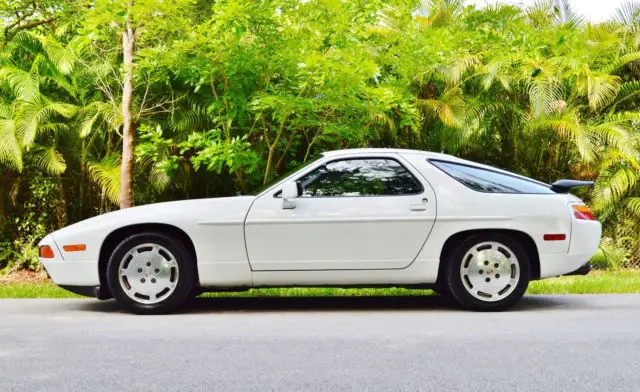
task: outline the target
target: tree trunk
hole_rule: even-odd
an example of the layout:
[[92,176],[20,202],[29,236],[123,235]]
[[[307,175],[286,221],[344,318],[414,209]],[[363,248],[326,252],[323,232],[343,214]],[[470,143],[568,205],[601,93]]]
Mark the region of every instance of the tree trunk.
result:
[[133,206],[133,188],[134,154],[135,122],[132,111],[133,85],[133,58],[135,51],[135,33],[130,20],[127,20],[122,36],[124,72],[122,103],[123,129],[121,172],[120,207],[121,209]]

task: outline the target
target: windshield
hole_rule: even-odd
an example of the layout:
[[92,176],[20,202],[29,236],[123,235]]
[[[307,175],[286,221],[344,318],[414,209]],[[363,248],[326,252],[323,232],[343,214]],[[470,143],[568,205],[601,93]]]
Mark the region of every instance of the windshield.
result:
[[263,192],[292,174],[304,168],[309,166],[317,161],[321,156],[314,156],[306,162],[295,166],[287,171],[275,177],[270,181],[251,192],[248,194],[255,196]]

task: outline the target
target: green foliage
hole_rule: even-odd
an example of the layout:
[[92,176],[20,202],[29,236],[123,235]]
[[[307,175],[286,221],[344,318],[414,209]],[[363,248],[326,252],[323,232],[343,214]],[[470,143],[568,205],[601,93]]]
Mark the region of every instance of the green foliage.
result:
[[[0,5],[0,13],[5,29],[0,48],[0,168],[4,175],[0,187],[0,242],[13,242],[38,228],[18,229],[32,191],[45,177],[58,184],[62,204],[50,226],[57,227],[115,208],[120,192],[120,158],[122,132],[122,77],[122,31],[128,22],[138,38],[133,69],[133,114],[136,133],[135,202],[140,203],[195,197],[210,197],[252,191],[325,150],[353,147],[403,147],[450,153],[511,170],[548,182],[566,178],[597,179],[594,191],[581,194],[595,209],[609,237],[627,239],[615,247],[627,250],[623,264],[639,260],[640,238],[626,234],[640,223],[640,37],[637,3],[626,3],[610,22],[588,23],[564,1],[545,0],[525,9],[500,4],[479,9],[458,0],[292,1],[287,0],[157,1],[14,1]],[[33,245],[35,234],[24,241]]]
[[231,139],[223,140],[221,133],[218,129],[204,132],[191,134],[186,141],[180,143],[180,153],[183,155],[195,152],[189,159],[196,171],[203,167],[220,175],[225,168],[231,173],[241,170],[248,174],[252,173],[256,168],[259,162],[259,157],[251,148],[251,146],[246,137],[235,137]]
[[613,269],[618,268],[624,265],[627,252],[624,245],[610,238],[604,238],[602,241],[598,250],[592,257],[590,261],[594,268],[601,269]]
[[36,244],[55,227],[53,216],[56,212],[57,206],[56,195],[59,190],[57,185],[54,181],[36,175],[33,183],[29,186],[30,196],[22,206],[24,212],[13,219],[12,226],[16,232],[15,239],[11,241],[3,241],[0,246],[4,250],[0,254],[0,273],[11,270],[22,269],[36,271],[40,270],[41,266],[38,260],[38,251]]

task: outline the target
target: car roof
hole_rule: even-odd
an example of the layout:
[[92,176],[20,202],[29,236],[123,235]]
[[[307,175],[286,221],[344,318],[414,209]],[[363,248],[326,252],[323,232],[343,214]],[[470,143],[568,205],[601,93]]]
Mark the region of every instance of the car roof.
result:
[[499,168],[460,158],[452,155],[427,151],[407,149],[389,148],[354,148],[352,149],[335,150],[324,152],[321,156],[329,157],[353,154],[367,154],[386,153],[409,154],[421,155],[428,159],[447,161],[489,170],[534,182],[548,187],[549,185],[541,181],[515,173]]
[[416,154],[423,155],[427,158],[457,161],[465,161],[452,155],[427,151],[407,149],[389,148],[354,148],[352,149],[334,150],[325,152],[321,155],[328,157],[351,154],[364,154],[387,153],[410,154]]

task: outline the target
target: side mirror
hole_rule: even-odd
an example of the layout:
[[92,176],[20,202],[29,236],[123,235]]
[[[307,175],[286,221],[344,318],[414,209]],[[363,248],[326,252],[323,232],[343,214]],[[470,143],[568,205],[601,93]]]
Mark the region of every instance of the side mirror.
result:
[[295,208],[296,204],[294,199],[298,197],[302,194],[302,188],[301,184],[295,181],[291,181],[283,184],[282,189],[282,209],[291,209]]

